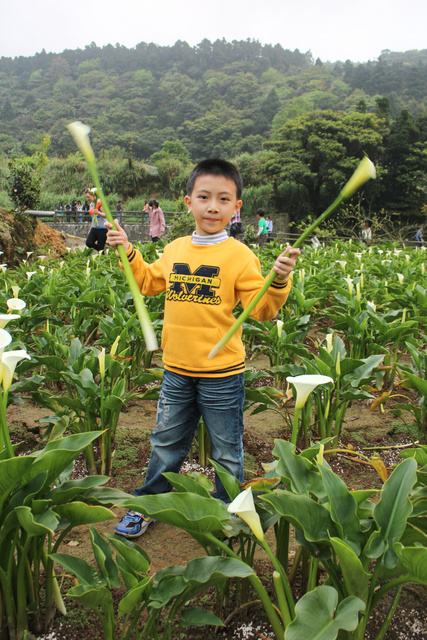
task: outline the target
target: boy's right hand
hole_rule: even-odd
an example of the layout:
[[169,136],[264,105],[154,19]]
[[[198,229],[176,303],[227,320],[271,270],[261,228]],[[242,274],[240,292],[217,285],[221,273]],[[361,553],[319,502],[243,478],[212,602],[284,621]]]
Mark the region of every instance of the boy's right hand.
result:
[[106,228],[108,229],[107,236],[107,241],[110,246],[115,247],[122,244],[126,252],[129,250],[130,246],[127,235],[123,228],[119,224],[118,219],[115,219],[114,222],[116,229],[114,229],[111,223],[107,221],[105,223]]

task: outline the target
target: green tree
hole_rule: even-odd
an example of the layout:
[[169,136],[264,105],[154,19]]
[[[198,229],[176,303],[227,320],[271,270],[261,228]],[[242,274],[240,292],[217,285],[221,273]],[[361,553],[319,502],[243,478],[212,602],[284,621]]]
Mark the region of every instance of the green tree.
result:
[[383,154],[383,125],[375,115],[359,113],[347,114],[343,112],[317,111],[296,118],[288,122],[275,133],[273,139],[264,146],[274,152],[266,159],[264,170],[273,182],[277,209],[284,207],[280,199],[286,198],[287,207],[295,212],[298,218],[307,213],[306,204],[310,213],[317,216],[328,206],[353,172],[358,162],[365,152],[375,162]]

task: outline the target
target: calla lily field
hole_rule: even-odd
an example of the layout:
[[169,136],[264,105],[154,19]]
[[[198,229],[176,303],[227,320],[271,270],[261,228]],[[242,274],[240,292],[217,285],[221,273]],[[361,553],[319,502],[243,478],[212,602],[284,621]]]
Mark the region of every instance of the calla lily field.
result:
[[[60,262],[46,250],[42,260],[35,251],[21,264],[1,270],[0,319],[0,616],[2,639],[45,638],[75,606],[93,613],[101,639],[170,639],[219,636],[242,611],[249,622],[254,608],[265,623],[259,637],[277,640],[384,639],[407,586],[424,597],[427,584],[427,360],[425,251],[390,243],[367,246],[359,242],[332,242],[320,245],[304,244],[287,302],[275,319],[267,323],[246,318],[241,322],[247,358],[245,412],[266,427],[274,417],[280,433],[271,443],[268,461],[247,470],[242,485],[214,461],[209,461],[229,495],[229,505],[212,497],[213,484],[209,472],[167,473],[173,492],[155,496],[135,496],[121,488],[118,449],[121,417],[131,403],[157,400],[162,376],[161,353],[153,351],[163,329],[163,294],[143,301],[133,290],[113,251],[94,257],[86,249],[67,253]],[[115,520],[117,507],[143,512],[158,522],[150,528],[173,527],[192,539],[200,552],[185,565],[168,566],[152,574],[143,536],[136,543],[99,532],[99,523]],[[394,429],[406,435],[391,464],[378,452],[356,450],[348,438],[349,413],[357,406],[379,417],[392,414]],[[19,402],[42,410],[39,445],[28,451],[16,437],[10,415]],[[83,559],[63,544],[74,527],[82,527],[92,557]],[[353,488],[338,469],[342,459],[355,474],[368,467],[373,485]],[[266,278],[281,248],[274,240],[257,253]],[[73,132],[88,162],[94,160],[85,129]],[[139,246],[146,262],[158,259],[152,245]],[[359,186],[352,183],[339,196],[346,199]],[[77,457],[85,472],[78,478],[75,473]],[[183,628],[200,631],[200,636],[187,635]],[[368,631],[378,613],[376,632]],[[191,455],[198,459],[197,442]]]

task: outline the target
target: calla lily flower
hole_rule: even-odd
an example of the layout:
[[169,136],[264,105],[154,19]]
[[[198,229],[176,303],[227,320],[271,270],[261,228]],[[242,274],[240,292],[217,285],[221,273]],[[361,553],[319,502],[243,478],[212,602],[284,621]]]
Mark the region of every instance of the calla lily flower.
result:
[[332,351],[333,347],[333,333],[330,333],[326,335],[326,350],[329,355]]
[[9,321],[17,319],[20,319],[21,316],[17,314],[0,314],[0,327],[2,330],[6,326]]
[[39,269],[43,272],[45,271],[46,267],[45,265],[39,265]]
[[12,335],[11,337],[10,333],[3,329],[0,329],[0,362],[1,360],[1,356],[3,352],[4,348],[10,344],[12,340]]
[[348,261],[341,260],[337,260],[336,263],[340,265],[343,270],[345,270],[345,269],[347,262]]
[[90,143],[89,135],[90,131],[90,127],[86,125],[79,121],[75,121],[75,122],[68,124],[67,127],[71,134],[78,147],[88,162],[95,163],[95,156]]
[[252,488],[249,486],[246,490],[242,492],[229,504],[227,509],[229,513],[233,513],[237,515],[246,522],[259,541],[264,541],[264,534],[259,516],[255,508],[252,492]]
[[26,307],[26,303],[22,300],[18,298],[12,298],[7,300],[7,305],[10,310],[18,310],[16,311],[22,310]]
[[106,352],[104,347],[103,346],[98,356],[99,365],[101,377],[103,380],[105,376],[105,356]]
[[352,295],[354,287],[353,282],[353,280],[349,277],[344,278],[344,279],[347,283],[349,289],[350,295]]
[[11,287],[14,298],[17,298],[18,296],[19,290],[20,292],[20,287],[16,285]]
[[27,258],[27,259],[32,255],[33,251],[28,251],[30,252],[26,252]]
[[0,266],[0,270],[1,269],[3,273],[5,273],[7,269],[7,264],[1,264]]
[[1,377],[4,391],[8,391],[11,385],[16,366],[19,361],[23,359],[31,359],[25,350],[17,350],[15,351],[4,352],[2,355],[0,366],[1,367],[0,372]]
[[399,282],[402,285],[403,284],[404,276],[403,274],[399,273],[395,274],[397,275]]
[[35,271],[31,271],[33,272],[26,272],[27,278],[29,282],[31,278],[36,272],[37,271]]
[[362,160],[350,179],[341,191],[341,195],[346,199],[351,197],[359,188],[369,180],[376,178],[376,172],[374,164],[373,164],[366,155]]
[[376,310],[376,306],[374,302],[372,301],[367,301],[367,306],[371,308],[375,313]]
[[277,322],[277,331],[278,337],[280,340],[281,336],[284,323],[283,321],[279,320]]
[[115,356],[120,339],[120,336],[117,336],[112,346],[110,351],[110,355],[113,357]]
[[287,377],[286,380],[291,384],[293,384],[296,390],[296,400],[295,405],[296,409],[301,409],[305,404],[310,394],[317,386],[329,383],[334,382],[331,377],[322,375],[301,375],[294,377]]

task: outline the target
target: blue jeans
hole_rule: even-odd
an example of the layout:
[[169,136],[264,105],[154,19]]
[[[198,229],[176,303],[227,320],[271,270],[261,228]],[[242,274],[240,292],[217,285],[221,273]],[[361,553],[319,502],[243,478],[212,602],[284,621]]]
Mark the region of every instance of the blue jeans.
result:
[[[150,437],[152,449],[144,486],[136,489],[134,493],[138,496],[143,495],[165,493],[172,489],[171,485],[162,474],[166,472],[179,472],[182,464],[190,449],[200,418],[202,417],[210,437],[212,448],[212,458],[220,464],[242,483],[244,475],[243,436],[244,373],[220,378],[188,377],[165,370],[158,404],[156,426]],[[213,495],[227,502],[231,501],[219,478],[215,476],[216,491]]]

